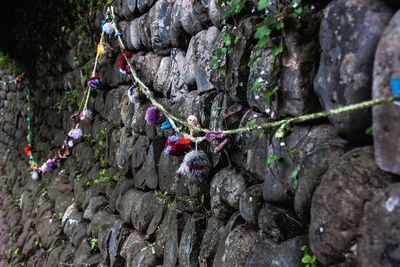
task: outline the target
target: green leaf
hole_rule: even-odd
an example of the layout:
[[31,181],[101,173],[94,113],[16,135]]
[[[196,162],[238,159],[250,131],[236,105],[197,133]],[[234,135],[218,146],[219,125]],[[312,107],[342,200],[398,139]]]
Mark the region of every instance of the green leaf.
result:
[[307,250],[307,246],[306,245],[302,245],[300,248],[301,251],[306,251]]
[[251,128],[255,127],[257,120],[257,118],[253,118],[247,123],[247,127]]
[[261,78],[259,78],[255,80],[252,85],[251,89],[254,91],[256,91],[260,88],[261,88],[263,83],[262,82],[260,79]]
[[258,12],[259,11],[261,11],[265,9],[266,7],[270,6],[270,0],[260,0],[257,5]]
[[281,43],[277,45],[273,45],[271,49],[271,53],[273,57],[275,57],[282,53],[283,51],[283,47],[282,43]]
[[270,36],[271,30],[267,25],[263,24],[259,25],[261,26],[258,26],[254,35],[254,37],[257,39],[259,39]]
[[270,165],[274,162],[282,158],[281,157],[281,156],[274,154],[270,155],[268,155],[267,160],[268,161],[266,161],[268,165]]
[[284,21],[283,20],[279,20],[275,25],[275,29],[279,30],[284,28]]
[[316,260],[316,256],[313,255],[311,258],[311,262],[312,264],[316,263],[317,259]]
[[304,263],[311,263],[311,256],[309,255],[304,255],[301,260],[303,264]]
[[235,35],[234,44],[237,44],[239,42],[239,38],[240,37],[236,36]]
[[296,178],[298,174],[298,170],[296,169],[295,169],[291,171],[290,177],[292,178]]
[[372,135],[373,133],[373,127],[371,126],[366,129],[365,130],[365,134],[368,135]]

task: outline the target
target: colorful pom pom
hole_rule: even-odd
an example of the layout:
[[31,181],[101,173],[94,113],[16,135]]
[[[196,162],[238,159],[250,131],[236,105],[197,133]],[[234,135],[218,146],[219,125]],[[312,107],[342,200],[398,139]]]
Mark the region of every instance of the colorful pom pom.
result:
[[146,97],[143,93],[139,92],[136,86],[137,85],[132,85],[128,90],[128,97],[131,103],[139,103],[143,102],[146,98]]
[[24,152],[28,157],[31,153],[31,145],[27,145],[26,147],[25,145]]
[[145,117],[146,122],[150,125],[157,125],[161,124],[164,120],[165,117],[164,116],[156,107],[152,106],[148,108],[146,112]]
[[91,77],[90,77],[87,83],[89,87],[90,88],[94,90],[95,89],[100,89],[101,87],[101,83],[99,78],[95,76]]
[[74,142],[71,138],[70,140],[68,140],[67,144],[69,148],[73,148],[74,146]]
[[107,35],[111,35],[113,34],[115,30],[113,24],[110,22],[106,22],[102,25],[102,29]]
[[164,119],[166,120],[161,124],[161,129],[163,129],[163,130],[172,128],[172,126],[168,118]]
[[80,114],[80,120],[85,121],[83,120],[90,121],[93,119],[93,112],[91,110],[87,109],[83,109]]
[[207,178],[211,167],[210,162],[205,152],[201,150],[196,151],[194,150],[186,154],[177,172],[180,174],[186,175],[190,181],[194,182],[203,181]]
[[118,57],[119,67],[119,71],[120,73],[126,75],[124,74],[129,74],[131,73],[131,69],[127,61],[128,58],[129,60],[132,56],[132,54],[130,51],[124,50]]
[[82,136],[83,133],[81,129],[79,128],[74,128],[76,129],[71,129],[68,134],[68,136],[76,140],[79,140]]
[[390,80],[390,84],[392,91],[396,96],[400,96],[400,77],[396,77],[391,79]]
[[187,122],[191,125],[199,127],[200,125],[196,116],[192,115],[189,115],[187,119]]
[[57,167],[57,163],[55,159],[48,159],[46,163],[48,167],[48,168],[52,169],[56,169]]
[[47,163],[43,163],[45,164],[42,164],[39,168],[40,173],[46,173],[47,172],[49,168],[48,169]]
[[207,133],[206,134],[206,139],[208,140],[213,144],[215,153],[220,153],[229,143],[229,139],[223,136],[225,135],[221,132],[209,132]]
[[101,56],[105,53],[105,48],[103,44],[104,43],[99,43],[97,47],[97,53],[100,57]]
[[181,157],[185,155],[190,148],[191,143],[190,139],[186,138],[179,134],[178,134],[168,137],[164,150],[164,153],[171,156]]
[[36,180],[35,181],[39,179],[39,173],[35,170],[31,172],[31,176],[32,180]]

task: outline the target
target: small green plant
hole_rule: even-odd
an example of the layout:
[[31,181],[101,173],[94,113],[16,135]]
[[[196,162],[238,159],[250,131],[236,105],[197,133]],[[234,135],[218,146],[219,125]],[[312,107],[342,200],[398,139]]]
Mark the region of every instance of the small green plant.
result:
[[91,244],[91,249],[94,250],[98,249],[98,239],[96,238],[92,238],[89,240],[90,246]]
[[40,236],[37,234],[34,239],[35,246],[38,246],[36,247],[41,248],[42,247],[41,240]]
[[311,255],[310,249],[305,245],[304,245],[300,247],[300,248],[303,253],[303,257],[302,257],[301,261],[305,267],[317,267],[318,265],[317,258],[313,255]]
[[106,169],[100,169],[98,178],[93,180],[88,180],[84,182],[85,185],[90,186],[95,186],[103,184],[113,183],[117,182],[120,178],[118,175],[110,176],[106,173]]
[[57,213],[57,217],[59,220],[63,220],[62,219],[64,215],[64,212],[61,212]]
[[78,110],[79,106],[79,101],[81,98],[81,90],[77,89],[73,89],[73,90],[68,91],[64,94],[63,95],[61,99],[55,104],[55,108],[59,111],[65,110],[65,109],[69,108],[73,110]]
[[298,170],[299,172],[298,168],[295,168],[295,169],[291,171],[290,176],[291,181],[292,179],[292,185],[294,189],[295,187],[295,190],[298,186]]
[[373,126],[371,126],[365,129],[365,134],[368,135],[373,135]]

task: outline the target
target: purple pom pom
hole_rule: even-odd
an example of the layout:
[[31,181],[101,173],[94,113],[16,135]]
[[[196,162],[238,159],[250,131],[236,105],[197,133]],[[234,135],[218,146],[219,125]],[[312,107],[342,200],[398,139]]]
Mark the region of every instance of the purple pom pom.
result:
[[68,134],[68,136],[76,140],[77,140],[81,138],[83,133],[81,129],[77,128],[75,129],[71,129]]
[[156,107],[152,106],[153,107],[149,107],[146,112],[145,117],[146,122],[150,125],[158,125],[160,124],[164,121],[165,117],[164,116]]

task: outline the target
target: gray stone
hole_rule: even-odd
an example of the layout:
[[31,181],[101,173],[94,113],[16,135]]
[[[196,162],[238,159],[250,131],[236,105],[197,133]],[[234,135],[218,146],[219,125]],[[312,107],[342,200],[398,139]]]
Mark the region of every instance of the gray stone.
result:
[[298,217],[303,221],[307,223],[309,222],[310,210],[312,197],[316,188],[319,184],[322,176],[330,166],[332,166],[336,160],[340,158],[350,148],[347,142],[341,139],[332,139],[324,144],[315,148],[306,155],[299,169],[297,177],[298,183],[295,194],[294,203],[294,208]]
[[143,194],[142,194],[140,198],[135,201],[134,202],[133,208],[131,212],[131,221],[136,230],[140,231],[141,232],[146,232],[148,227],[149,226],[154,215],[155,209],[158,203],[158,201],[155,197],[154,193],[152,192],[147,192]]
[[189,34],[193,36],[203,29],[207,28],[210,24],[210,20],[207,14],[206,10],[202,5],[200,0],[183,0],[180,7],[182,11],[180,19],[183,29]]
[[248,222],[257,225],[258,221],[258,216],[264,202],[262,192],[262,186],[263,185],[259,184],[250,187],[246,189],[246,191],[241,195],[240,200],[239,210],[242,217],[244,219]]
[[158,55],[151,52],[144,54],[140,53],[134,54],[132,58],[133,58],[133,62],[135,69],[136,69],[139,76],[146,85],[150,88],[153,86],[153,82],[154,78],[156,75],[159,68],[162,57]]
[[400,203],[400,183],[390,185],[383,190],[378,192],[374,198],[364,206],[364,215],[360,223],[360,233],[361,237],[358,242],[357,249],[358,253],[357,258],[360,265],[359,266],[396,266],[400,264],[399,246],[400,234],[400,225],[398,220],[400,213],[399,205]]
[[153,5],[154,1],[155,0],[137,0],[137,7],[140,12],[140,13],[144,13],[149,10],[152,5]]
[[[258,109],[258,111],[264,112],[273,118],[276,117],[277,105],[276,97],[272,96],[268,99],[264,99],[264,95],[270,92],[273,88],[273,87],[278,85],[280,66],[280,62],[278,57],[274,57],[271,53],[271,49],[269,48],[260,50],[260,49],[256,47],[251,50],[250,58],[257,58],[251,66],[250,66],[248,79],[247,84],[247,102],[249,103],[250,107]],[[255,83],[260,83],[261,85],[259,88],[255,87]]]
[[306,14],[310,17],[307,27],[303,27],[299,26],[293,29],[284,31],[284,45],[285,49],[282,58],[282,70],[280,75],[281,83],[281,100],[279,104],[279,111],[286,113],[292,116],[297,116],[309,113],[315,112],[319,107],[318,101],[313,90],[313,81],[318,67],[319,49],[318,43],[314,37],[318,34],[317,30],[319,19],[314,15],[312,20],[312,14]]
[[132,170],[135,170],[143,164],[146,157],[148,147],[150,143],[150,139],[146,136],[140,135],[136,141],[132,149],[131,164]]
[[149,246],[149,244],[141,234],[135,231],[134,231],[127,237],[121,249],[120,254],[125,260],[128,266],[132,266],[130,264],[134,258],[138,255],[141,250],[148,246]]
[[152,47],[155,52],[160,55],[165,55],[169,53],[171,48],[171,30],[170,26],[171,22],[171,15],[173,4],[172,2],[165,0],[160,0],[162,1],[157,1],[155,5],[150,9],[149,16],[153,19],[150,26],[150,30]]
[[[314,81],[314,87],[322,105],[326,109],[330,109],[359,102],[370,99],[371,95],[372,69],[372,64],[376,47],[381,33],[392,15],[392,11],[383,1],[359,0],[352,0],[348,1],[340,0],[331,2],[324,11],[324,16],[322,20],[319,37],[322,50],[320,66]],[[371,125],[370,110],[368,109],[330,117],[330,120],[334,125],[338,133],[355,142],[365,141],[367,137],[364,133],[365,129]]]
[[141,36],[139,33],[140,25],[140,18],[137,18],[130,22],[129,28],[130,29],[126,31],[129,32],[129,36],[130,38],[128,44],[132,44],[130,45],[132,46],[127,48],[133,48],[137,50],[141,50],[144,48],[142,43]]
[[257,231],[245,225],[238,225],[229,229],[227,225],[224,235],[221,239],[219,245],[213,264],[213,267],[244,266],[250,253],[250,249],[256,241],[258,235]]
[[173,47],[178,48],[186,48],[189,42],[189,37],[185,31],[184,31],[181,20],[182,14],[184,11],[183,7],[182,9],[183,1],[184,0],[178,0],[173,2],[173,7],[171,17],[172,17],[171,22],[171,42]]
[[211,266],[213,260],[218,247],[219,241],[223,233],[224,227],[223,222],[213,217],[212,217],[207,220],[207,226],[204,233],[201,244],[199,255],[199,263],[201,267]]
[[160,189],[162,192],[166,192],[171,194],[175,194],[179,178],[176,172],[178,169],[180,165],[181,161],[181,159],[176,157],[166,155],[165,153],[161,153],[158,166],[159,185]]
[[88,227],[87,232],[88,236],[97,236],[100,232],[101,231],[106,228],[110,228],[118,218],[117,216],[110,213],[106,211],[103,210],[98,212],[94,215],[92,220]]
[[131,215],[132,211],[134,208],[135,203],[139,201],[139,200],[143,194],[142,192],[132,188],[127,191],[121,196],[118,198],[116,207],[124,223],[130,223],[131,221]]
[[287,240],[276,247],[265,259],[265,266],[278,267],[302,267],[304,266],[301,260],[303,256],[303,253],[300,248],[304,245],[307,245],[307,236],[299,236],[294,238]]
[[[383,105],[373,107],[373,129],[376,164],[382,169],[400,175],[400,149],[397,144],[397,140],[400,133],[400,127],[398,123],[400,116],[400,107],[394,103]],[[399,53],[399,45],[397,41],[400,34],[400,14],[398,11],[390,22],[383,33],[377,48],[375,56],[373,80],[373,98],[381,98],[393,96],[388,81],[394,77],[398,77],[400,73],[398,71],[400,66]]]
[[194,214],[188,221],[183,229],[180,241],[178,254],[179,264],[183,266],[197,265],[198,261],[198,258],[200,250],[200,245],[202,241],[202,237],[205,229],[206,223],[206,218],[202,215],[198,214]]
[[228,218],[234,211],[239,209],[239,204],[240,196],[245,192],[246,188],[246,182],[244,176],[240,173],[234,170],[230,169],[223,169],[216,174],[212,180],[210,188],[211,208],[213,214],[216,218],[224,220]]
[[336,132],[333,126],[329,124],[321,124],[323,125],[307,126],[303,125],[294,127],[291,134],[280,140],[273,138],[268,150],[268,157],[277,157],[270,165],[269,170],[265,178],[263,193],[264,199],[269,202],[280,203],[287,203],[293,194],[294,190],[293,183],[295,180],[292,173],[298,169],[305,157],[309,152],[318,147],[323,145],[333,139],[337,138]]
[[255,267],[268,266],[267,262],[269,255],[277,245],[275,242],[268,239],[264,237],[262,237],[254,243],[250,250],[249,256],[248,256],[245,267]]
[[163,57],[161,60],[160,65],[157,71],[157,73],[154,80],[153,87],[153,88],[156,92],[161,94],[168,91],[171,85],[171,80],[169,76],[170,69],[171,65],[171,58],[169,57]]
[[312,199],[309,235],[310,247],[317,258],[322,264],[326,265],[341,262],[345,254],[347,254],[346,258],[352,258],[353,253],[350,248],[356,243],[357,234],[360,222],[363,215],[363,209],[365,202],[371,200],[378,191],[386,186],[393,181],[393,176],[380,170],[374,163],[373,147],[362,147],[350,151],[343,155],[323,176],[320,184],[317,188]]
[[267,203],[265,203],[259,213],[258,218],[258,225],[261,230],[267,235],[269,239],[279,242],[295,236],[303,232],[303,225],[295,219],[295,216],[289,211]]
[[129,171],[130,159],[131,155],[133,152],[134,147],[133,145],[135,140],[130,134],[128,131],[122,131],[121,136],[120,134],[120,139],[118,148],[116,152],[116,162],[118,166],[120,173],[124,175]]

